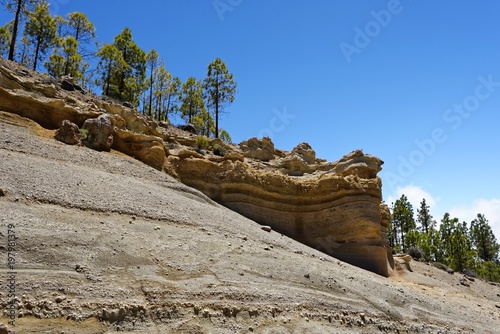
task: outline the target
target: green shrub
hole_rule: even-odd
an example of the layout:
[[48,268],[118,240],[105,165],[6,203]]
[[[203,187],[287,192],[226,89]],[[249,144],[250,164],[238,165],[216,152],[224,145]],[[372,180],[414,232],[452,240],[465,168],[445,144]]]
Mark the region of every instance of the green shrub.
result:
[[198,136],[197,138],[196,145],[198,149],[206,149],[208,146],[208,138],[205,136]]
[[226,153],[226,151],[224,147],[218,144],[215,144],[213,147],[213,154],[217,155],[218,156],[224,156]]
[[89,134],[89,133],[88,129],[80,129],[81,137],[82,140],[84,140],[88,138]]

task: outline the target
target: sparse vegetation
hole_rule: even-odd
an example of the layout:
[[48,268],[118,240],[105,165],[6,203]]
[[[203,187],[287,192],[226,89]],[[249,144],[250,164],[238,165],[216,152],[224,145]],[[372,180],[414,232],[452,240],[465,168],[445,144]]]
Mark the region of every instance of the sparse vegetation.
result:
[[208,142],[208,138],[205,136],[198,136],[197,139],[196,143],[197,149],[201,150],[202,149],[207,149],[209,144]]
[[213,154],[220,156],[224,156],[226,153],[226,151],[224,147],[218,144],[215,144],[213,147]]

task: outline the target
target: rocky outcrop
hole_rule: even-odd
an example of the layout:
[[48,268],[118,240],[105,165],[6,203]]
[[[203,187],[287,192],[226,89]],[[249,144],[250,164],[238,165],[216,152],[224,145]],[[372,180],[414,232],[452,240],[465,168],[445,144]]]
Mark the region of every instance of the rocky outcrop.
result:
[[[199,190],[214,200],[265,226],[269,226],[270,230],[284,234],[342,260],[385,276],[390,275],[394,267],[394,263],[386,236],[389,219],[388,207],[381,204],[381,181],[377,176],[383,162],[377,158],[357,150],[334,162],[318,159],[310,144],[302,143],[289,152],[276,149],[270,138],[252,138],[237,145],[229,145],[217,139],[208,140],[208,147],[197,147],[197,136],[165,124],[160,125],[154,120],[139,114],[129,105],[120,104],[76,91],[66,91],[59,89],[56,83],[31,71],[15,67],[12,63],[0,58],[0,109],[29,118],[50,129],[58,129],[65,120],[83,128],[83,143],[94,149],[106,151],[113,149],[133,157],[159,170],[164,170],[184,183]],[[58,133],[70,130],[77,136],[76,129],[69,129],[66,121]]]
[[[381,181],[376,175],[381,169],[382,161],[359,150],[344,156],[339,162],[318,164],[315,173],[298,177],[290,176],[290,171],[282,169],[285,159],[276,155],[270,156],[272,144],[267,138],[264,142],[252,144],[259,156],[265,151],[268,165],[259,169],[248,168],[248,164],[239,160],[228,159],[216,162],[200,158],[194,155],[169,156],[169,160],[182,182],[200,190],[213,199],[253,220],[271,227],[275,230],[342,260],[388,277],[394,266],[390,249],[387,242],[388,212],[387,206],[381,204]],[[242,153],[248,155],[249,149]]]

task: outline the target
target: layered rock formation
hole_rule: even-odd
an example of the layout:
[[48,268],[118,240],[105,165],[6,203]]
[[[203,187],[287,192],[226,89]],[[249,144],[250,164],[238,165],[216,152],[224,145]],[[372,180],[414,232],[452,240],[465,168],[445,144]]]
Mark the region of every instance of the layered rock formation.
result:
[[[385,276],[390,276],[394,265],[386,234],[389,223],[388,207],[381,204],[381,181],[376,175],[381,169],[382,161],[359,150],[351,153],[334,163],[330,163],[307,160],[313,155],[310,148],[306,159],[297,154],[306,144],[301,144],[289,153],[280,152],[266,157],[267,162],[247,161],[243,162],[239,159],[226,159],[222,161],[213,161],[193,155],[169,156],[168,159],[182,182],[199,190],[218,202],[245,216],[262,224],[269,225],[275,230],[342,260]],[[310,172],[299,177],[288,175],[297,173],[296,165],[300,161]],[[264,155],[262,148],[255,148],[254,156]],[[270,147],[269,139],[261,141],[264,147]],[[249,168],[248,164],[260,165],[256,168]],[[293,166],[288,170],[283,166]]]
[[[386,276],[391,274],[394,265],[391,253],[387,243],[386,230],[389,224],[388,208],[381,204],[381,181],[376,175],[381,169],[382,161],[359,150],[348,154],[338,161],[329,163],[316,157],[314,150],[306,143],[300,144],[290,152],[276,149],[269,138],[260,139],[252,138],[238,146],[226,144],[219,140],[209,140],[208,149],[196,148],[196,136],[142,116],[129,107],[77,91],[68,92],[59,88],[60,84],[55,80],[22,68],[13,63],[0,59],[0,110],[18,114],[31,119],[48,129],[57,129],[61,127],[60,134],[66,130],[73,133],[74,141],[71,137],[69,142],[78,141],[78,127],[95,130],[104,127],[110,131],[101,135],[103,146],[86,143],[98,150],[114,149],[131,156],[159,170],[164,170],[184,183],[201,191],[214,200],[257,222],[270,226],[277,231],[347,262]],[[222,157],[212,154],[215,146],[222,147],[226,154]],[[98,134],[93,133],[91,140],[95,139]]]

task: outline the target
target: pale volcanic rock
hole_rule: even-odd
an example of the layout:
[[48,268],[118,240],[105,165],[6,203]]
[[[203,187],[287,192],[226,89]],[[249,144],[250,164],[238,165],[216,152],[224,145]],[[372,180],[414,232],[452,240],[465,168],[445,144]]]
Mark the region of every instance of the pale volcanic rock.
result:
[[[240,161],[230,161],[216,162],[205,159],[198,159],[192,156],[188,159],[168,158],[182,182],[204,192],[207,196],[257,222],[271,226],[273,230],[280,232],[308,245],[350,263],[386,276],[391,275],[394,264],[387,241],[387,206],[381,204],[381,181],[376,175],[381,168],[382,161],[375,157],[364,154],[359,150],[347,155],[337,162],[329,165],[330,171],[306,177],[295,177],[283,174],[277,169],[260,170],[249,168],[247,164]],[[268,142],[266,146],[271,147]]]
[[241,142],[239,146],[245,157],[247,157],[264,161],[268,161],[274,159],[276,154],[274,146],[270,138],[264,137],[261,141],[256,138],[252,138],[246,141]]
[[136,133],[121,129],[115,128],[113,139],[113,148],[119,151],[135,158],[158,170],[162,170],[168,151],[162,139],[158,137]]
[[[209,139],[206,150],[195,151],[197,136],[171,126],[159,126],[155,120],[140,114],[128,106],[104,100],[88,94],[58,90],[50,78],[41,79],[39,74],[25,70],[13,70],[14,64],[0,58],[0,109],[29,118],[49,129],[58,129],[64,119],[81,127],[87,120],[87,124],[101,124],[91,136],[91,141],[100,136],[104,145],[96,148],[102,150],[114,149],[133,157],[158,170],[163,170],[190,186],[199,190],[212,199],[241,214],[276,231],[345,261],[385,276],[391,275],[394,264],[386,236],[389,219],[387,206],[381,204],[381,180],[376,176],[384,162],[357,149],[335,162],[327,162],[318,158],[309,144],[301,143],[290,152],[276,149],[270,138],[252,138],[236,146],[224,143],[219,139]],[[222,147],[225,153],[223,157],[213,154],[216,145]]]

